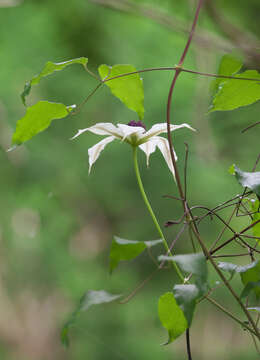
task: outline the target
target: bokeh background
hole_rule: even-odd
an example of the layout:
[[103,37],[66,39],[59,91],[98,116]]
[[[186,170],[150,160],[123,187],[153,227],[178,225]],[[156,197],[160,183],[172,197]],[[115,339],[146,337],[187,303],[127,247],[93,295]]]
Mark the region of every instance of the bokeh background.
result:
[[[0,232],[0,357],[4,360],[54,360],[65,359],[82,360],[186,359],[184,336],[167,347],[160,346],[168,336],[158,320],[157,305],[159,295],[171,289],[176,280],[172,272],[163,271],[155,277],[126,305],[111,304],[92,308],[81,316],[70,334],[71,342],[69,349],[64,349],[59,340],[59,331],[84,292],[90,289],[103,290],[127,295],[154,270],[154,265],[145,253],[130,263],[121,264],[111,277],[108,273],[108,260],[110,244],[114,234],[124,238],[140,240],[152,240],[158,237],[140,196],[134,174],[130,147],[116,142],[109,145],[95,165],[89,177],[87,149],[99,140],[95,135],[86,134],[74,141],[69,140],[77,130],[98,122],[127,123],[137,117],[105,88],[98,92],[76,116],[54,121],[49,129],[14,151],[7,153],[16,121],[26,113],[19,96],[26,81],[41,70],[47,61],[59,62],[82,56],[89,57],[89,68],[95,73],[100,64],[130,63],[138,69],[176,64],[182,52],[197,1],[157,0],[126,0],[22,1],[0,0],[0,10]],[[177,123],[187,122],[198,130],[196,135],[182,129],[174,134],[174,143],[182,172],[185,152],[184,142],[189,143],[188,194],[191,205],[201,204],[212,208],[242,191],[228,171],[233,162],[246,171],[251,171],[259,151],[259,128],[241,134],[241,130],[259,119],[260,103],[230,112],[207,114],[211,96],[209,79],[183,73],[178,81],[173,103],[172,122]],[[201,13],[197,35],[185,62],[185,67],[211,73],[217,72],[218,64],[224,54],[231,52],[243,57],[246,68],[259,69],[259,22],[260,4],[258,0],[216,0],[207,2]],[[253,360],[258,358],[250,336],[211,305],[204,302],[198,306],[191,332],[194,359]],[[61,102],[68,105],[81,103],[97,83],[80,65],[74,65],[44,80],[34,88],[28,101],[31,105],[41,99]],[[144,155],[140,153],[140,165],[145,187],[161,224],[181,216],[181,207],[175,200],[163,198],[164,194],[177,195],[177,189],[159,152],[152,155],[150,169],[146,168]],[[173,73],[165,72],[143,73],[145,97],[145,123],[148,128],[155,123],[165,121],[167,94]],[[203,222],[201,230],[208,244],[212,243],[221,229],[221,225],[216,220]],[[220,287],[214,296],[232,311],[243,317],[225,290]],[[192,249],[185,232],[174,249],[178,253],[187,253]],[[164,230],[169,242],[179,229],[177,225]],[[238,227],[246,224],[246,218],[238,218]],[[242,290],[238,279],[233,279],[238,291]],[[211,273],[210,282],[213,287],[217,279]],[[159,249],[154,252],[155,256],[163,250]]]

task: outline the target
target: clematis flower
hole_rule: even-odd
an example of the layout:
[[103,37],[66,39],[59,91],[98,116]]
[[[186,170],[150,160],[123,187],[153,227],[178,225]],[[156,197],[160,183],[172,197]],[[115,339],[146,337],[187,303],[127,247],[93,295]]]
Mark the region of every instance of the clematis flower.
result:
[[[86,131],[99,135],[109,135],[92,147],[88,149],[89,161],[89,173],[90,173],[92,166],[96,161],[98,159],[101,152],[109,143],[116,139],[118,139],[129,144],[134,147],[138,147],[146,154],[147,166],[149,165],[149,157],[156,149],[158,147],[162,154],[170,170],[174,177],[174,169],[171,160],[169,145],[167,139],[158,135],[162,133],[167,133],[167,123],[159,123],[152,126],[150,130],[146,131],[144,124],[140,121],[138,122],[132,121],[127,124],[117,124],[117,126],[111,123],[98,123],[93,126],[84,129],[78,130],[77,134],[71,139],[74,139]],[[189,125],[185,123],[178,125],[171,125],[170,130],[173,131],[185,127],[191,130],[196,131]],[[177,159],[176,153],[174,151],[175,158]]]

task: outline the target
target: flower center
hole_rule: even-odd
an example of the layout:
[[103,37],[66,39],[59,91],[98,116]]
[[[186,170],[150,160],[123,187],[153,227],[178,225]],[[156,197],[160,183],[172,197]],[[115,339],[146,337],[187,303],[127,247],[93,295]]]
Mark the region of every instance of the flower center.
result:
[[126,125],[136,127],[143,127],[146,131],[146,126],[140,121],[137,122],[133,120],[131,121]]

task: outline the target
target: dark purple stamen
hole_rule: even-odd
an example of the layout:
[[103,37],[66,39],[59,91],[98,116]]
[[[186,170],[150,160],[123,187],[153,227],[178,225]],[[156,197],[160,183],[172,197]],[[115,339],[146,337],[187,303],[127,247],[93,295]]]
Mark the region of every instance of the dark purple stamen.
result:
[[131,121],[126,125],[136,127],[143,127],[146,131],[146,126],[140,121],[137,122],[133,120]]

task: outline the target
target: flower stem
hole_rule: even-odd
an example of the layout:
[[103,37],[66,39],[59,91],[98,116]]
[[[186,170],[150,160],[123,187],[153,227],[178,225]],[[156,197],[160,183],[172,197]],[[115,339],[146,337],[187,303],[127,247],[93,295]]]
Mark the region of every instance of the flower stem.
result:
[[[137,155],[137,147],[133,145],[133,153],[134,167],[138,184],[139,188],[145,204],[149,212],[157,230],[160,236],[163,241],[164,246],[168,254],[172,256],[172,254],[170,250],[167,242],[162,231],[155,215],[149,201],[145,192],[143,184],[141,178],[138,164]],[[180,270],[175,262],[172,262],[175,270],[176,270],[178,276],[183,283],[184,279],[184,278]]]

